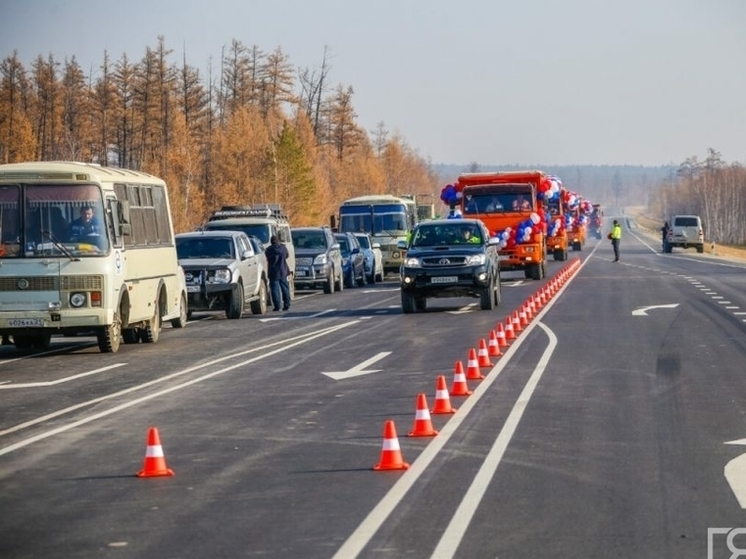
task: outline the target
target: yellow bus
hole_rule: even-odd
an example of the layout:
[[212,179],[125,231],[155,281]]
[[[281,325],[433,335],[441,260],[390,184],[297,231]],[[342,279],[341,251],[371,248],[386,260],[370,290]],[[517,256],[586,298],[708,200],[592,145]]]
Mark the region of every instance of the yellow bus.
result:
[[173,327],[185,327],[187,318],[187,298],[183,270],[178,266],[167,188],[163,180],[145,173],[76,162],[29,162],[0,165],[0,335],[11,338],[17,349],[48,347],[53,334],[95,333],[100,352],[118,352],[121,343],[156,343],[163,321],[170,321]]

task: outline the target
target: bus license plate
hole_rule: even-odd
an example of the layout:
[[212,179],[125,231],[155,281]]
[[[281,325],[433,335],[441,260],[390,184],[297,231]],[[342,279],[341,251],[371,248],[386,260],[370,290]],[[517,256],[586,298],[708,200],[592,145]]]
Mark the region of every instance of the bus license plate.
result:
[[25,319],[8,319],[8,327],[44,327],[44,320],[41,318],[27,318]]
[[432,277],[431,279],[431,283],[437,284],[452,283],[456,283],[459,279],[455,276],[441,276],[439,277]]

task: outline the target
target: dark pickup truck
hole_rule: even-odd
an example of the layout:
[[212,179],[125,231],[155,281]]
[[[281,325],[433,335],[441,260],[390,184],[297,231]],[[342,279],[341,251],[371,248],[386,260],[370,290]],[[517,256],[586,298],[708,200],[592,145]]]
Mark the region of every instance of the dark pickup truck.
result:
[[480,298],[480,309],[489,310],[499,305],[501,298],[500,276],[498,255],[500,240],[491,236],[480,219],[444,219],[421,222],[413,229],[408,243],[401,241],[400,246],[406,253],[401,269],[401,303],[404,314],[425,310],[427,298],[466,297]]

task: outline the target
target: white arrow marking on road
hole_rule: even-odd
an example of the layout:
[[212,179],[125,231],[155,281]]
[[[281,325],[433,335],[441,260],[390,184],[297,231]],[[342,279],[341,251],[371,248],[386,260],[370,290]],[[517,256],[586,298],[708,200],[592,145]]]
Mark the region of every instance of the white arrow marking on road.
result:
[[[742,454],[728,462],[724,468],[724,475],[737,499],[741,507],[746,509],[746,454]],[[746,439],[741,439],[724,443],[724,444],[741,445],[746,445]]]
[[382,352],[357,365],[346,371],[336,372],[323,372],[323,374],[335,380],[340,380],[377,372],[381,370],[365,370],[366,367],[378,361],[391,354],[391,352]]
[[633,316],[647,316],[647,311],[649,310],[663,308],[669,308],[667,309],[676,308],[679,304],[666,304],[664,305],[655,305],[643,307],[635,310],[632,313]]
[[511,281],[503,282],[503,286],[510,287],[517,287],[522,285],[527,282],[524,281],[526,280],[513,280],[515,281]]

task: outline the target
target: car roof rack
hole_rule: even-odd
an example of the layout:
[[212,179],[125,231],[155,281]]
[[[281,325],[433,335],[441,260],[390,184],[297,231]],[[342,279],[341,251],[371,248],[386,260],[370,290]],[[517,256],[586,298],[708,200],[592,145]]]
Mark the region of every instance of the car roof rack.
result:
[[238,217],[255,217],[274,218],[280,221],[288,221],[288,216],[282,210],[280,204],[256,204],[254,205],[228,205],[224,206],[219,210],[213,212],[209,217],[209,221]]

